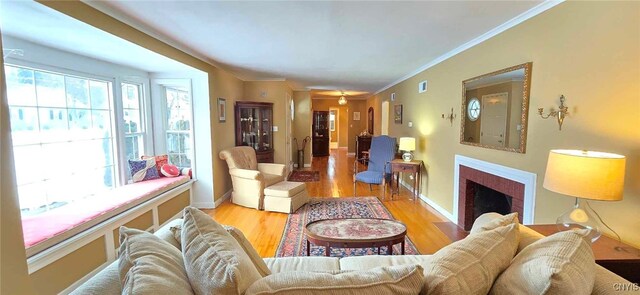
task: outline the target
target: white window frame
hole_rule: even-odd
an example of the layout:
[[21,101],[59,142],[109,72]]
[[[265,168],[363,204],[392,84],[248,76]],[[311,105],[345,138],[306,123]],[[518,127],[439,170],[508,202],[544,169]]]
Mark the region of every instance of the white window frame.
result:
[[122,168],[119,179],[123,186],[129,182],[128,167],[128,160],[125,156],[126,153],[124,125],[123,121],[124,117],[124,109],[122,103],[123,94],[122,93],[122,85],[126,83],[140,86],[140,92],[141,104],[140,108],[141,114],[141,122],[145,123],[143,135],[144,153],[146,155],[155,155],[154,142],[154,129],[152,117],[153,117],[151,99],[149,92],[150,86],[147,79],[132,77],[127,77],[119,80],[118,84],[114,88],[119,92],[117,102],[119,106],[116,110],[120,119],[118,122],[122,131],[118,133],[118,147],[122,152],[122,156],[117,158]]
[[[110,83],[109,91],[112,115],[111,122],[112,137],[113,163],[115,175],[113,179],[115,188],[127,185],[128,164],[124,144],[125,135],[124,130],[122,96],[122,83],[126,83],[140,85],[142,94],[141,101],[143,110],[144,121],[146,133],[143,137],[145,154],[154,155],[154,129],[152,117],[153,117],[151,99],[149,92],[150,86],[149,79],[141,77],[128,77],[108,76],[70,69],[66,67],[45,64],[19,59],[7,59],[1,66],[11,66],[30,69],[31,70],[45,72],[67,76],[72,76],[85,79],[93,79]],[[33,246],[26,249],[29,257],[33,256],[54,245],[61,242],[54,238],[45,240]]]
[[154,145],[157,154],[168,154],[166,142],[167,120],[167,112],[166,107],[167,103],[166,88],[176,88],[187,91],[191,99],[190,108],[191,115],[190,138],[191,150],[190,154],[191,160],[191,169],[195,180],[196,162],[195,131],[194,106],[194,99],[191,79],[186,78],[184,79],[151,79],[153,116],[154,138]]

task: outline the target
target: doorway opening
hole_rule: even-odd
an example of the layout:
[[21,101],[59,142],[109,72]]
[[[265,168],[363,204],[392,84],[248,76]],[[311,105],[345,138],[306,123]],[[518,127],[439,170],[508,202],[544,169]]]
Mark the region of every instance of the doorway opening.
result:
[[339,129],[337,122],[338,122],[339,111],[338,109],[330,108],[329,111],[329,139],[330,144],[329,145],[330,149],[337,149],[338,147]]

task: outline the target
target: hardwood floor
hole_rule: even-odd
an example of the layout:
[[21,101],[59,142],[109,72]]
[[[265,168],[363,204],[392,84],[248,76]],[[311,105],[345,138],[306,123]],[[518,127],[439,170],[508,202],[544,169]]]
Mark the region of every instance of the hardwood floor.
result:
[[[205,210],[209,215],[222,224],[232,225],[240,229],[262,257],[273,257],[280,241],[287,218],[287,214],[261,211],[239,206],[226,201],[220,207],[210,210]],[[446,218],[420,200],[416,201],[410,200],[411,194],[409,190],[402,188],[399,196],[394,196],[394,200],[389,200],[389,193],[383,203],[396,219],[404,222],[407,226],[408,235],[422,254],[431,254],[452,242],[435,224],[449,221]],[[320,170],[320,181],[307,183],[307,189],[311,197],[318,197],[336,198],[343,197],[353,197],[353,186],[352,179],[354,158],[347,156],[346,149],[336,149],[331,151],[330,157],[312,158],[312,166],[306,170]],[[374,185],[371,192],[366,184],[358,183],[357,190],[357,196],[381,196],[381,189]]]

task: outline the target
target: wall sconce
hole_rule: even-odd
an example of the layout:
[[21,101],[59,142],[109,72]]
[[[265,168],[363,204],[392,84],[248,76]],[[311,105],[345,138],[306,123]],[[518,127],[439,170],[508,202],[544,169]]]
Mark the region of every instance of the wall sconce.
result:
[[451,127],[453,124],[453,122],[456,117],[456,116],[453,111],[453,108],[451,108],[451,113],[445,116],[445,114],[442,114],[442,118],[444,119],[448,119],[450,121]]
[[560,131],[565,117],[569,114],[568,109],[564,104],[565,99],[564,95],[560,95],[560,102],[559,111],[555,111],[552,107],[547,115],[543,115],[543,108],[538,108],[538,112],[540,116],[544,119],[546,119],[550,117],[557,117],[557,120],[559,125],[559,129]]

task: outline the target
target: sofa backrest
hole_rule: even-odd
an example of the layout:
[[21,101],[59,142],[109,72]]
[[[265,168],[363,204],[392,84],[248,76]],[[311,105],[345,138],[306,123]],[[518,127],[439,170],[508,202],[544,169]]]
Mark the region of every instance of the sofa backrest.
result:
[[[118,269],[118,259],[109,265],[75,290],[70,294],[87,295],[108,295],[112,294],[114,295],[121,294],[122,289]],[[182,219],[176,219],[171,221],[156,231],[154,234],[179,249],[180,249],[180,242],[176,240],[170,229],[172,226],[181,225],[182,223]]]
[[219,154],[220,159],[226,160],[229,169],[238,169],[257,170],[257,160],[255,151],[252,147],[244,146],[239,146],[228,149],[222,150]]

